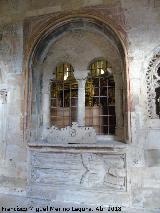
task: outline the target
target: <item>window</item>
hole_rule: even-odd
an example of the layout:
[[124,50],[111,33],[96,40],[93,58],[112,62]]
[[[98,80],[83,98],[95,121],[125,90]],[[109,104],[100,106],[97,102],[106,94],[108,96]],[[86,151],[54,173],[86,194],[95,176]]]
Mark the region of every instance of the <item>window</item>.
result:
[[76,80],[74,76],[74,72],[73,68],[70,64],[66,63],[57,66],[55,74],[56,78],[50,81],[51,85],[50,86],[51,90],[50,95],[50,124],[60,128],[62,128],[66,126],[70,126],[77,118],[77,110],[78,90],[78,85]]
[[[107,61],[103,60],[98,60],[95,62],[90,64],[88,76],[86,80],[85,89],[85,126],[93,127],[98,135],[111,135],[115,134],[116,117],[115,114],[115,84],[113,76],[111,67]],[[74,76],[74,71],[72,66],[67,63],[63,63],[56,67],[55,75],[55,79],[51,80],[50,85],[51,90],[50,95],[50,124],[57,127],[61,128],[72,125],[72,122],[77,122],[77,118],[78,108],[78,84]]]
[[105,135],[110,135],[115,134],[116,117],[115,114],[115,85],[111,67],[110,66],[107,61],[103,60],[97,60],[96,62],[92,63],[89,67],[90,72],[89,73],[88,79],[86,83],[86,103],[85,101],[86,107],[86,126],[91,126],[95,128],[97,134],[102,135],[107,134]]

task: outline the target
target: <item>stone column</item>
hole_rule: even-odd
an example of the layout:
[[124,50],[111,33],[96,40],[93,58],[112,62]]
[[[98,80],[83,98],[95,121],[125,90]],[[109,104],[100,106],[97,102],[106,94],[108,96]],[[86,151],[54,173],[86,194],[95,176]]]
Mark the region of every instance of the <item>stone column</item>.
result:
[[82,80],[78,80],[78,119],[77,117],[78,125],[81,126],[85,126],[85,86],[86,80],[80,79]]
[[74,74],[75,77],[78,82],[78,110],[77,121],[79,126],[85,126],[85,85],[89,70],[84,70],[86,71],[75,71]]

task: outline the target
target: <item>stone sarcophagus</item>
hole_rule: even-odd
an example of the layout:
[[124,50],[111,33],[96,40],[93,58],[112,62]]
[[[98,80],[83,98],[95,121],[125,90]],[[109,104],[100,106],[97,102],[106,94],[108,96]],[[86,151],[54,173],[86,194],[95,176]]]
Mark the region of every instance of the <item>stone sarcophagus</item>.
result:
[[81,203],[86,202],[90,204],[111,204],[109,205],[117,204],[117,205],[122,203],[128,205],[129,201],[128,190],[128,180],[125,148],[121,147],[117,148],[99,144],[100,145],[94,144],[90,145],[82,144],[50,145],[52,144],[30,144],[30,175],[29,180],[30,184],[29,191],[30,196],[43,198],[60,202],[62,201],[67,202],[76,202]]

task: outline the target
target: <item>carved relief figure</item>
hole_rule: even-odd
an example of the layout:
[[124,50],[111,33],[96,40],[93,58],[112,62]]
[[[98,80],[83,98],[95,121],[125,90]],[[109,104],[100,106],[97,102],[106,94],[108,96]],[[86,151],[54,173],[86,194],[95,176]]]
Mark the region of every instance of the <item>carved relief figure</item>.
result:
[[119,159],[121,160],[115,159],[108,159],[106,162],[105,158],[102,157],[96,154],[90,153],[84,153],[86,154],[82,154],[82,163],[84,167],[86,170],[82,177],[79,183],[87,187],[91,187],[99,185],[104,185],[108,187],[122,189],[126,186],[125,185],[124,179],[126,175],[126,172],[124,166],[124,159]]
[[78,153],[45,153],[40,153],[32,152],[32,161],[31,180],[33,184],[48,184],[48,185],[52,184],[53,187],[66,187],[66,188],[70,187],[74,188],[75,187],[81,188],[86,190],[96,189],[107,190],[105,189],[114,190],[118,190],[122,191],[126,190],[127,185],[126,184],[126,178],[127,174],[126,170],[125,155],[123,154],[110,154],[98,153],[100,154],[90,152]]

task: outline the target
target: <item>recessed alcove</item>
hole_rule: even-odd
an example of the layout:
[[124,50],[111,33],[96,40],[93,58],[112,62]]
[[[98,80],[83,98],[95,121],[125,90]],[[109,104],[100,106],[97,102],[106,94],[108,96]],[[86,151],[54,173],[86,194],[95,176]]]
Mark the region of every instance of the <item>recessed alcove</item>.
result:
[[[116,191],[116,204],[123,203],[127,206],[130,200],[129,193],[129,181],[127,161],[128,161],[128,141],[128,116],[126,112],[127,102],[127,88],[125,58],[123,46],[120,40],[114,31],[108,26],[93,18],[80,18],[76,17],[71,20],[67,20],[54,30],[50,30],[39,40],[30,59],[30,71],[32,74],[32,79],[28,79],[32,86],[30,120],[30,134],[28,138],[30,155],[29,195],[37,197],[47,197],[48,200],[53,196],[57,202],[63,193],[63,200],[70,202],[73,200],[80,203],[85,201],[92,205],[93,201],[92,193],[100,203],[107,203]],[[72,94],[74,89],[76,94]]]
[[[112,31],[111,35],[108,28],[104,29],[100,23],[96,24],[84,18],[82,19],[76,19],[71,23],[64,24],[64,26],[59,28],[54,32],[50,33],[43,42],[41,42],[35,52],[35,59],[31,61],[32,63],[32,100],[31,104],[32,108],[31,117],[31,136],[29,140],[31,142],[37,141],[43,138],[43,133],[51,127],[50,118],[50,100],[51,96],[50,91],[50,84],[52,79],[54,79],[55,71],[58,64],[68,63],[73,66],[75,78],[80,85],[80,80],[86,81],[89,70],[89,64],[97,59],[103,59],[109,63],[112,69],[115,85],[115,90],[114,94],[115,100],[115,130],[103,130],[109,133],[103,133],[102,135],[108,134],[108,135],[112,134],[116,140],[126,142],[128,137],[127,132],[128,126],[127,115],[125,111],[127,104],[124,100],[127,100],[127,84],[125,74],[125,64],[124,51],[122,51],[122,46]],[[81,111],[85,111],[82,105],[82,98],[79,102],[79,112],[81,112],[73,121],[77,121],[79,126],[85,126],[84,120],[86,116]],[[81,88],[80,92],[83,93]],[[108,124],[106,123],[106,129]]]

